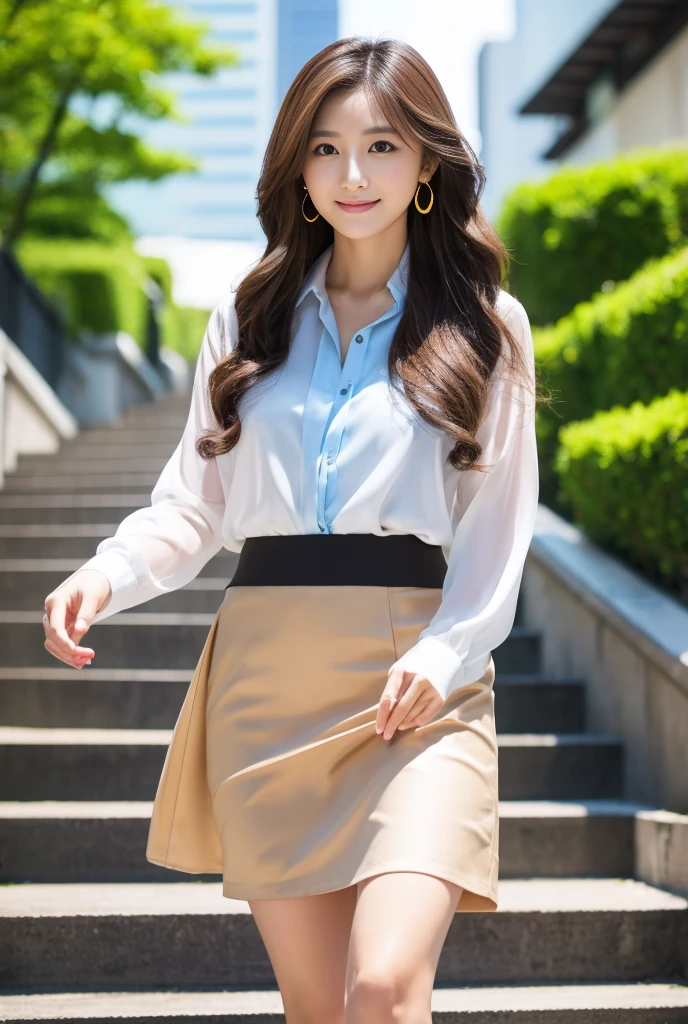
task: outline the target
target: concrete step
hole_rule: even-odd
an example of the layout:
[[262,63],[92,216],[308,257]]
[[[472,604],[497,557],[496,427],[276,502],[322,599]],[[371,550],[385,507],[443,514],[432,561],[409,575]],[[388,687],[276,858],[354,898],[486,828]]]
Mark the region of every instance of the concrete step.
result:
[[495,718],[498,732],[505,733],[582,733],[586,727],[585,702],[585,688],[582,679],[572,677],[553,679],[542,674],[526,673],[521,674],[500,672],[495,676]]
[[160,474],[143,471],[139,472],[131,471],[107,472],[101,467],[101,472],[87,475],[62,474],[30,476],[26,477],[6,476],[4,486],[4,494],[57,493],[70,493],[74,492],[107,493],[138,490],[151,491]]
[[107,450],[112,446],[120,445],[135,446],[139,444],[154,444],[175,445],[181,436],[186,421],[185,418],[171,426],[166,426],[162,424],[138,427],[123,423],[119,428],[96,428],[87,431],[83,430],[72,439],[63,444],[60,451],[64,452],[74,450]]
[[[89,552],[78,558],[0,558],[0,610],[8,624],[14,612],[18,618],[31,614],[29,623],[42,621],[45,597],[95,554],[97,542],[94,541]],[[193,611],[208,611],[214,614],[222,597],[222,591],[230,581],[239,561],[239,554],[224,549],[204,564],[197,578],[179,589],[136,605],[127,613],[167,612],[172,615]],[[198,596],[205,591],[213,591],[218,598]],[[121,612],[114,621],[121,623]]]
[[87,494],[83,493],[61,494],[10,494],[0,491],[0,524],[9,525],[101,523],[119,523],[127,515],[136,509],[150,505],[151,490],[134,493]]
[[[180,669],[194,669],[196,665],[214,618],[211,614],[139,612],[135,610],[125,611],[92,626],[83,641],[94,649],[95,654],[91,667],[108,668],[164,668],[171,664]],[[54,667],[58,662],[44,647],[43,612],[34,612],[0,612],[0,656],[5,667]]]
[[623,762],[625,753],[622,741],[614,735],[587,732],[575,734],[499,734],[499,795],[504,800],[530,799],[535,800],[617,799],[623,795]]
[[173,396],[168,395],[156,401],[138,404],[130,407],[119,419],[116,423],[102,424],[91,429],[121,430],[146,425],[153,425],[164,426],[185,419],[189,409],[190,395],[188,397],[183,395]]
[[150,800],[154,798],[167,747],[171,739],[172,730],[62,729],[30,729],[2,726],[0,730],[0,800]]
[[[7,801],[0,804],[0,882],[128,882],[189,880],[189,875],[153,864],[144,859],[153,801]],[[500,828],[499,843],[500,879],[531,877],[628,877],[634,874],[634,828],[637,812],[656,808],[626,801],[499,801]]]
[[[38,729],[4,726],[0,730],[0,800],[148,800],[154,797],[172,731],[163,729]],[[579,734],[499,735],[499,794],[502,799],[564,800],[617,799],[622,795],[623,746],[616,736],[583,733]]]
[[[219,882],[28,884],[4,886],[0,908],[0,988],[6,993],[39,988],[66,991],[86,988],[125,991],[135,988],[214,986],[251,988],[275,984],[274,973],[247,901],[225,898]],[[575,982],[686,981],[688,977],[688,899],[632,879],[585,879],[504,880],[499,885],[499,908],[496,913],[455,914],[440,956],[436,985]]]
[[[95,553],[98,543],[106,537],[114,535],[120,522],[115,523],[51,524],[34,524],[23,527],[13,526],[0,526],[0,559],[63,559],[73,558],[82,562],[88,559]],[[72,536],[63,535],[66,530],[72,530]]]
[[[688,1017],[688,986],[679,984],[633,982],[617,984],[516,985],[445,987],[432,990],[431,1010],[435,1024],[501,1024],[507,1020],[512,1024],[607,1024],[684,1024]],[[0,1020],[22,1024],[33,1024],[37,1021],[58,1020],[66,1024],[87,1020],[92,1024],[108,1024],[115,1020],[139,1024],[144,1021],[166,1024],[192,1020],[197,1024],[284,1024],[283,1002],[278,988],[247,991],[166,991],[45,993],[30,995],[0,995]]]
[[[173,728],[192,676],[192,670],[137,669],[96,669],[95,660],[87,670],[72,669],[55,661],[54,669],[0,668],[0,722],[6,725],[39,727],[154,728]],[[497,728],[499,732],[515,733],[527,730],[537,733],[578,733],[584,731],[583,692],[581,683],[543,680],[538,677],[500,675],[495,682]],[[216,589],[203,594],[213,596],[216,611],[222,600],[223,590]]]
[[[214,614],[222,601],[224,589],[235,571],[238,555],[228,552],[223,556],[215,556],[226,561],[226,565],[218,564],[215,558],[206,564],[199,575],[183,587],[137,605],[135,610],[142,612],[165,612],[170,614],[195,613]],[[45,597],[62,583],[73,570],[46,571],[26,569],[26,564],[45,564],[43,559],[22,561],[23,570],[3,571],[2,566],[10,560],[0,559],[0,612],[28,612],[41,609],[40,615],[42,619]],[[216,565],[226,575],[220,576],[206,575],[215,571]],[[76,568],[87,560],[77,559]],[[12,560],[15,567],[18,560]],[[71,559],[66,562],[72,564]]]
[[[21,527],[14,525],[0,525],[0,559],[44,559],[49,560],[57,558],[61,560],[72,558],[83,562],[93,555],[99,542],[115,533],[122,518],[114,523],[40,524],[33,524]],[[151,504],[148,500],[146,507]]]
[[[174,726],[192,677],[192,670],[156,669],[99,669],[89,666],[89,673],[62,665],[55,659],[55,669],[0,669],[0,722],[7,726],[22,726],[35,728],[170,729]],[[216,594],[217,604],[222,599]]]
[[[93,625],[86,635],[89,643],[96,653],[92,666],[103,668],[164,668],[171,664],[180,669],[195,668],[214,616],[181,612],[177,614],[154,611],[144,613],[135,607]],[[43,646],[44,633],[42,625],[44,598],[51,591],[46,589],[37,611],[0,611],[0,657],[3,667],[53,667],[55,660]],[[521,627],[514,627],[509,637],[492,653],[497,672],[533,673],[538,670],[540,634]],[[236,566],[235,556],[218,555],[204,566],[202,571],[205,575],[230,581]],[[64,560],[63,579],[84,563]],[[13,560],[4,560],[0,565],[1,570]]]
[[105,538],[114,534],[121,520],[110,523],[58,523],[32,524],[24,526],[12,525],[0,525],[0,559],[27,559],[75,558],[84,561],[92,556],[98,543]]
[[15,472],[19,475],[24,475],[30,470],[35,473],[49,472],[57,463],[62,467],[67,461],[82,465],[84,461],[99,462],[101,468],[104,459],[123,459],[166,459],[171,455],[179,440],[177,433],[171,432],[164,440],[145,443],[135,439],[130,443],[124,443],[118,438],[109,437],[107,443],[95,445],[91,442],[82,444],[80,435],[62,445],[59,451],[49,455],[43,454],[19,454]]
[[189,400],[182,402],[170,403],[166,408],[159,404],[142,406],[135,409],[122,420],[122,428],[143,427],[166,427],[184,425],[189,411]]
[[20,461],[15,471],[7,475],[7,479],[16,480],[31,477],[39,477],[60,474],[79,476],[101,474],[105,465],[108,471],[113,473],[126,472],[160,472],[168,458],[174,450],[173,446],[166,446],[165,454],[160,456],[152,456],[139,452],[119,458],[110,451],[106,453],[93,451],[90,456],[78,457],[64,453],[56,454],[49,459],[41,458],[29,462],[25,459]]

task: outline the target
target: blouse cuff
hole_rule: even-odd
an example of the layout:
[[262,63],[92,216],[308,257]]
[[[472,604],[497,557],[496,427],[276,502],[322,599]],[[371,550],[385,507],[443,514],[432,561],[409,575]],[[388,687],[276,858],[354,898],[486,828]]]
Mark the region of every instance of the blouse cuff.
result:
[[423,637],[391,666],[423,675],[438,691],[445,700],[451,691],[462,683],[464,675],[464,667],[461,659],[449,645],[442,641],[432,637]]
[[107,578],[110,583],[112,592],[108,601],[94,617],[92,621],[92,625],[103,619],[115,614],[123,607],[128,607],[129,600],[137,590],[138,580],[129,560],[122,554],[114,551],[110,552],[105,551],[94,556],[80,567],[80,571],[86,569],[93,569],[102,572]]

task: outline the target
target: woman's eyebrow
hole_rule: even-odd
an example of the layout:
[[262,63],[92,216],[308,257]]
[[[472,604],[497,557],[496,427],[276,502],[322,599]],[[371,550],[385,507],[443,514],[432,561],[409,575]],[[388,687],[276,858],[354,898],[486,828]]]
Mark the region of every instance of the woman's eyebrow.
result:
[[[364,135],[379,134],[398,134],[392,126],[388,125],[377,125],[365,129],[360,133]],[[340,133],[331,130],[321,129],[310,133],[310,138],[323,137],[339,137]]]

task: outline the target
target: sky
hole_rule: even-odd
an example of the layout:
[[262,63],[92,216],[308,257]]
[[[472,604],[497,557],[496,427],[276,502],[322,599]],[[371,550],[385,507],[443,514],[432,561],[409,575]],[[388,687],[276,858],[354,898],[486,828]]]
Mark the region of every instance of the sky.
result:
[[[413,45],[433,68],[451,104],[458,126],[479,156],[481,143],[478,120],[477,60],[483,42],[510,38],[514,31],[514,0],[340,0],[339,36],[359,35],[400,39]],[[136,248],[139,252],[166,257],[172,269],[174,300],[180,305],[212,310],[226,293],[228,279],[242,276],[250,264],[261,256],[263,245],[242,242],[197,240],[166,236],[161,238],[145,237],[137,239]]]

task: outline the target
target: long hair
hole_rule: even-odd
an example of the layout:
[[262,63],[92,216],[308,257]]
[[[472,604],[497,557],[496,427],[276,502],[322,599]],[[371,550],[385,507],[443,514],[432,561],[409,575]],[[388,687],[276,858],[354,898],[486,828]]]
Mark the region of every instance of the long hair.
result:
[[328,45],[310,59],[296,76],[282,103],[267,146],[257,188],[258,218],[268,241],[263,256],[237,287],[234,304],[238,327],[237,343],[209,375],[209,399],[221,429],[207,431],[195,446],[206,460],[232,450],[242,432],[237,403],[248,389],[285,362],[289,350],[296,301],[302,282],[315,259],[333,242],[334,230],[322,217],[309,224],[302,215],[303,167],[312,123],[322,101],[335,89],[364,89],[371,108],[406,138],[415,138],[425,153],[435,154],[440,162],[430,182],[435,196],[431,214],[422,216],[411,201],[408,210],[409,268],[406,303],[389,349],[388,366],[390,382],[398,375],[407,399],[426,422],[447,432],[455,441],[447,459],[457,469],[475,468],[482,449],[475,437],[483,413],[490,379],[506,339],[510,357],[503,356],[515,377],[527,385],[529,377],[524,356],[495,307],[509,263],[508,251],[478,205],[486,180],[483,166],[457,126],[444,91],[429,65],[413,47],[397,40],[348,37]]

